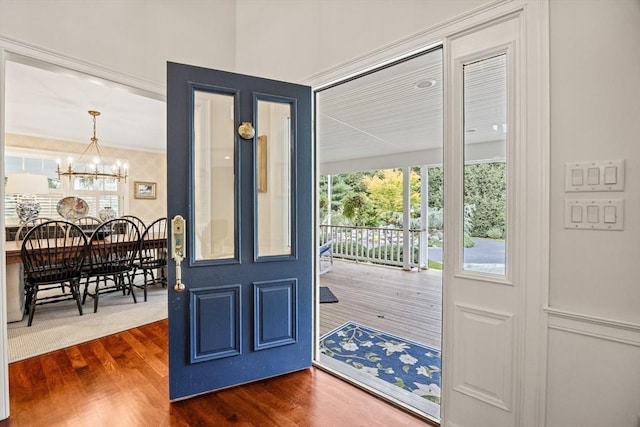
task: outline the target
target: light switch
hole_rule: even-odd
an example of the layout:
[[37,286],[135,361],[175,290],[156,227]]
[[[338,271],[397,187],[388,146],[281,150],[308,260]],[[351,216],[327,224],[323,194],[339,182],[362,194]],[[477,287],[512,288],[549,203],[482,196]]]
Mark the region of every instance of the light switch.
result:
[[[625,160],[596,160],[598,161],[570,162],[565,162],[565,177],[564,188],[565,192],[611,192],[624,191],[624,185],[625,175],[624,171],[625,165]],[[569,218],[570,220],[570,211],[568,211]],[[602,214],[600,220],[602,221]]]
[[590,185],[598,185],[600,182],[600,168],[596,167],[591,167],[587,169],[587,184]]
[[605,167],[604,174],[604,184],[613,185],[617,183],[617,167],[615,166],[608,166],[610,167]]
[[582,221],[582,212],[583,210],[581,206],[571,206],[571,221],[574,223],[581,223]]
[[571,172],[571,184],[574,186],[580,186],[584,184],[584,173],[583,169],[572,169]]
[[599,207],[595,205],[588,205],[586,211],[587,209],[587,222],[590,223],[598,223],[599,221]]
[[605,206],[604,209],[604,223],[607,224],[615,224],[617,221],[617,211],[616,206]]
[[595,230],[620,231],[624,229],[624,199],[605,199],[579,198],[577,199],[565,199],[564,202],[565,207],[564,212],[564,225],[566,229],[581,230]]

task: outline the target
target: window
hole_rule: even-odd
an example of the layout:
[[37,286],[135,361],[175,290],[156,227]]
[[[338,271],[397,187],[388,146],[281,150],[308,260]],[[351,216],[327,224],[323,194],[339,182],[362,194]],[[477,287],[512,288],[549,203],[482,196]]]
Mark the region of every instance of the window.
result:
[[[68,195],[76,196],[85,200],[89,206],[89,215],[98,216],[100,210],[106,207],[111,207],[119,215],[123,215],[123,198],[124,185],[113,179],[105,179],[83,178],[76,177],[71,180],[65,178],[59,179],[56,171],[57,167],[56,154],[51,153],[19,151],[9,152],[5,156],[5,174],[18,173],[29,173],[46,175],[48,179],[49,194],[34,194],[36,201],[40,203],[40,217],[47,217],[58,218],[57,205],[60,199]],[[16,205],[21,195],[5,193],[5,219],[9,222],[18,222],[18,217],[16,211]]]

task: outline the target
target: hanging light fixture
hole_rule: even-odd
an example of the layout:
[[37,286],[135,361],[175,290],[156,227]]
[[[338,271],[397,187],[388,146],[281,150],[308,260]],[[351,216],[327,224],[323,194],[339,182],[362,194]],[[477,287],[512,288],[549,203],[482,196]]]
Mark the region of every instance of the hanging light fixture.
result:
[[[70,181],[73,177],[96,178],[123,180],[125,183],[128,176],[128,168],[127,164],[123,164],[119,161],[114,165],[107,164],[102,158],[96,134],[96,117],[100,115],[100,112],[91,110],[87,112],[93,117],[93,136],[89,145],[81,155],[74,168],[73,158],[69,157],[67,167],[64,171],[60,169],[61,162],[59,158],[57,161],[57,171],[58,177],[67,176]],[[92,157],[88,161],[85,157]],[[82,170],[75,168],[83,168]]]

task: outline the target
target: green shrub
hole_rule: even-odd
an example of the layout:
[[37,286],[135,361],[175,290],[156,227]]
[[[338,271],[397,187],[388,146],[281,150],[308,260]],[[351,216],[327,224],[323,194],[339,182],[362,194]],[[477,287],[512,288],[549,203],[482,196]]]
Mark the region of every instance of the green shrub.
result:
[[369,250],[364,246],[360,244],[344,242],[340,242],[338,243],[334,242],[333,247],[334,255],[339,254],[344,254],[350,256],[355,256],[366,257]]
[[495,239],[502,239],[503,235],[503,230],[497,227],[492,227],[494,228],[489,229],[486,234],[488,238]]
[[464,235],[464,247],[467,248],[471,248],[475,246],[475,244],[470,235],[469,234],[465,232]]

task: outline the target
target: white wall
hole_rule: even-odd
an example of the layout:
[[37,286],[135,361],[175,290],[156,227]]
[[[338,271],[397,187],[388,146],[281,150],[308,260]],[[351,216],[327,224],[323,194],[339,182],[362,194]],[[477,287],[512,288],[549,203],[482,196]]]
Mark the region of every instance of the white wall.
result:
[[289,81],[299,82],[312,75],[343,64],[363,55],[438,24],[489,2],[488,0],[296,0],[238,0],[236,12],[238,17],[236,32],[237,55],[236,62],[236,72]]
[[[637,427],[640,414],[640,0],[583,1],[550,0],[551,77],[551,201],[550,320],[548,374],[548,403],[547,426],[602,426]],[[563,228],[563,199],[572,197],[621,198],[625,200],[624,232],[567,230]],[[564,192],[564,163],[571,161],[608,160],[625,159],[625,191],[620,193],[597,193],[578,195]],[[571,312],[567,317],[557,311]]]
[[235,0],[200,1],[196,0],[89,0],[85,1],[73,0],[42,1],[38,0],[0,0],[0,34],[15,39],[133,75],[139,78],[165,85],[166,61],[179,62],[227,70],[233,70],[235,59]]

